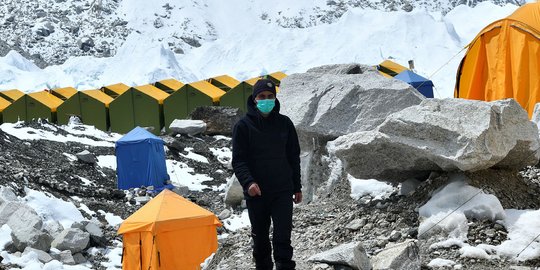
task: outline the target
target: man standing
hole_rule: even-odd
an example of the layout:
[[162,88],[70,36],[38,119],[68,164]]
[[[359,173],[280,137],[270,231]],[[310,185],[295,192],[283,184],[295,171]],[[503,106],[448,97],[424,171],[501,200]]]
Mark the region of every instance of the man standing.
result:
[[234,172],[243,188],[252,229],[253,249],[253,255],[256,265],[256,269],[267,270],[273,269],[273,264],[271,256],[272,250],[269,238],[269,231],[271,220],[273,223],[273,235],[272,239],[273,255],[277,270],[295,270],[295,263],[292,259],[293,251],[291,244],[292,218],[293,203],[300,203],[302,199],[300,175],[300,150],[297,133],[291,119],[279,113],[280,105],[276,97],[276,86],[271,80],[261,79],[254,86],[252,95],[247,100],[248,113],[236,123],[233,132],[233,155],[232,164]]

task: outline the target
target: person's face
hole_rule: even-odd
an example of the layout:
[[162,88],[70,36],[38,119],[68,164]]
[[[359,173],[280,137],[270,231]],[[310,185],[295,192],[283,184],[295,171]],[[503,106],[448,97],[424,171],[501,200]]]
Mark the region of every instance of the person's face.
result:
[[259,93],[258,93],[256,97],[255,98],[256,101],[260,100],[271,99],[275,99],[275,95],[270,91],[263,91]]

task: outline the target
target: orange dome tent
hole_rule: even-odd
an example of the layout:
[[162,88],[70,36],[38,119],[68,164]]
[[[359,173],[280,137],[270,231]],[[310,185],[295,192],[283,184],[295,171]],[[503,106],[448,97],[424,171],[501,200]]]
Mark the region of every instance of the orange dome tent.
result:
[[119,228],[118,233],[123,235],[123,250],[122,261],[124,270],[155,269],[173,270],[184,269],[188,270],[195,269],[200,269],[200,264],[208,257],[217,250],[217,239],[216,226],[222,226],[216,216],[210,212],[171,191],[164,189],[162,192],[125,220]]
[[490,101],[508,98],[513,98],[532,116],[535,104],[540,101],[540,1],[523,5],[512,14],[506,18],[493,22],[482,30],[468,46],[467,52],[458,69],[456,85],[454,96],[460,98]]

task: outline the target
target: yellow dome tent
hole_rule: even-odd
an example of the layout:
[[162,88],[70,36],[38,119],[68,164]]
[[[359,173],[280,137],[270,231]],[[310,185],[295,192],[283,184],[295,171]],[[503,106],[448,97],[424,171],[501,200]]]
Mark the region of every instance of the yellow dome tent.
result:
[[118,233],[123,235],[123,250],[122,261],[124,270],[147,269],[155,270],[160,269],[174,270],[183,269],[187,270],[200,269],[200,264],[208,257],[217,250],[217,239],[216,226],[222,226],[216,216],[210,212],[171,191],[166,189],[125,220],[119,228]]
[[532,116],[535,104],[540,101],[540,1],[523,5],[512,14],[506,18],[493,22],[482,30],[468,46],[467,52],[458,69],[454,97],[490,101],[508,98],[513,98]]

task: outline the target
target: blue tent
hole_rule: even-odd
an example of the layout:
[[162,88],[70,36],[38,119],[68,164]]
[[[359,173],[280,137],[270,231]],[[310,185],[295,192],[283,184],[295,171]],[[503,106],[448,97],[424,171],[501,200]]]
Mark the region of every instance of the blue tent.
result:
[[119,189],[126,189],[144,186],[153,186],[157,190],[161,190],[165,187],[169,178],[166,167],[164,148],[164,143],[162,139],[152,134],[146,130],[140,127],[136,127],[116,142],[116,151],[118,186]]
[[417,74],[412,71],[407,69],[401,72],[393,78],[395,78],[401,80],[408,83],[416,89],[427,98],[432,98],[434,97],[433,92],[433,82]]

